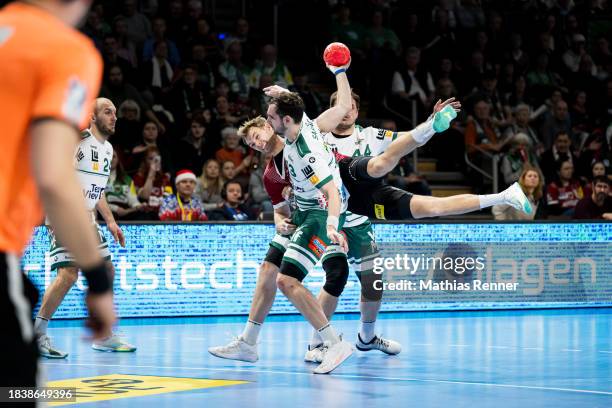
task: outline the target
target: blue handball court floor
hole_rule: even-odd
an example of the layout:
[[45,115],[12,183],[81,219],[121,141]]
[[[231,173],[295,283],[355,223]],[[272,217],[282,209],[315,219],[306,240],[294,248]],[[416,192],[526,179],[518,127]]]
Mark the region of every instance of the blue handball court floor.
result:
[[[242,407],[416,407],[522,407],[612,407],[612,308],[593,308],[571,310],[387,313],[378,317],[377,332],[402,342],[403,350],[399,356],[387,356],[377,351],[357,352],[331,375],[311,375],[314,365],[302,361],[311,333],[308,324],[299,316],[274,316],[267,320],[260,335],[259,362],[252,364],[219,359],[206,352],[209,346],[224,344],[242,331],[245,317],[207,318],[123,319],[118,331],[139,348],[135,353],[105,353],[94,351],[83,338],[85,332],[79,321],[53,321],[50,332],[56,346],[71,353],[66,360],[43,360],[42,364],[50,386],[76,386],[80,401],[75,406],[94,407],[219,407],[223,408]],[[335,316],[334,325],[344,338],[354,341],[359,326],[358,315],[349,314]]]

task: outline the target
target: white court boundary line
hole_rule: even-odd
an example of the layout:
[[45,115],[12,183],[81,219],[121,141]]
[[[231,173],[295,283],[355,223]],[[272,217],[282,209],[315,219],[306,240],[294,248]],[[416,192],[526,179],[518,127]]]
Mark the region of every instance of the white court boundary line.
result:
[[[552,387],[530,386],[525,385],[473,382],[450,380],[443,380],[397,377],[369,376],[365,375],[345,374],[333,374],[333,378],[340,378],[371,379],[390,381],[418,382],[481,386],[488,387],[513,388],[524,389],[567,392],[602,395],[612,395],[612,392],[604,391],[564,388]],[[314,374],[307,372],[299,372],[276,370],[263,370],[255,369],[195,367],[167,366],[131,365],[89,363],[91,364],[77,363],[53,363],[41,363],[45,365],[101,367],[140,368],[167,369],[184,370],[197,370],[220,371],[273,374],[278,374],[301,375],[313,376]]]

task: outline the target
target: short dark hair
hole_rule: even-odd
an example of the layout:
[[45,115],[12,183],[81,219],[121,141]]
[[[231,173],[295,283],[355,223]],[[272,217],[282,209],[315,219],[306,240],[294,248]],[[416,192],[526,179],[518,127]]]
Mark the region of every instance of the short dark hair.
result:
[[603,183],[608,185],[609,187],[611,183],[609,179],[605,176],[595,176],[592,181],[593,186],[594,186],[598,183]]
[[[355,103],[358,110],[360,107],[360,96],[353,91],[351,89],[351,96]],[[336,106],[335,105],[337,101],[337,91],[330,96],[330,107]]]
[[277,106],[278,115],[282,118],[285,116],[291,117],[296,124],[301,122],[302,118],[304,114],[305,107],[304,103],[302,99],[297,93],[291,92],[285,92],[280,95],[271,99],[270,104],[273,104]]
[[569,137],[571,142],[571,138],[569,134],[566,130],[559,130],[555,135],[554,140],[556,141],[561,135],[565,135],[568,136],[568,139]]

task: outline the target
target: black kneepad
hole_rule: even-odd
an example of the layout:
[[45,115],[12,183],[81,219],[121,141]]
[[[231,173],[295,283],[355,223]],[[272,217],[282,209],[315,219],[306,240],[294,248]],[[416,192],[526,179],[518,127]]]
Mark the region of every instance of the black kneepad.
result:
[[372,302],[376,302],[381,300],[383,295],[382,282],[375,284],[376,281],[380,281],[383,275],[374,273],[372,269],[367,271],[359,272],[357,274],[361,287],[361,293],[362,301]]
[[306,273],[305,275],[302,270],[292,263],[284,261],[282,261],[280,265],[280,274],[292,277],[296,279],[301,282],[302,282],[305,277],[306,277]]
[[335,297],[339,297],[342,293],[346,285],[348,279],[349,269],[347,259],[343,256],[336,256],[326,259],[323,263],[323,268],[326,274],[326,279],[323,289],[329,294]]

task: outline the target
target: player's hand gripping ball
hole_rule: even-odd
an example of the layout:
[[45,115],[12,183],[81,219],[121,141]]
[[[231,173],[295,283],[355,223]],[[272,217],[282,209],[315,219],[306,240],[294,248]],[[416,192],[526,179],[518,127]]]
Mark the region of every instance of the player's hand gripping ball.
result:
[[338,42],[333,42],[326,47],[324,51],[323,58],[326,64],[331,66],[340,67],[346,65],[350,60],[350,51],[348,47],[342,43]]

